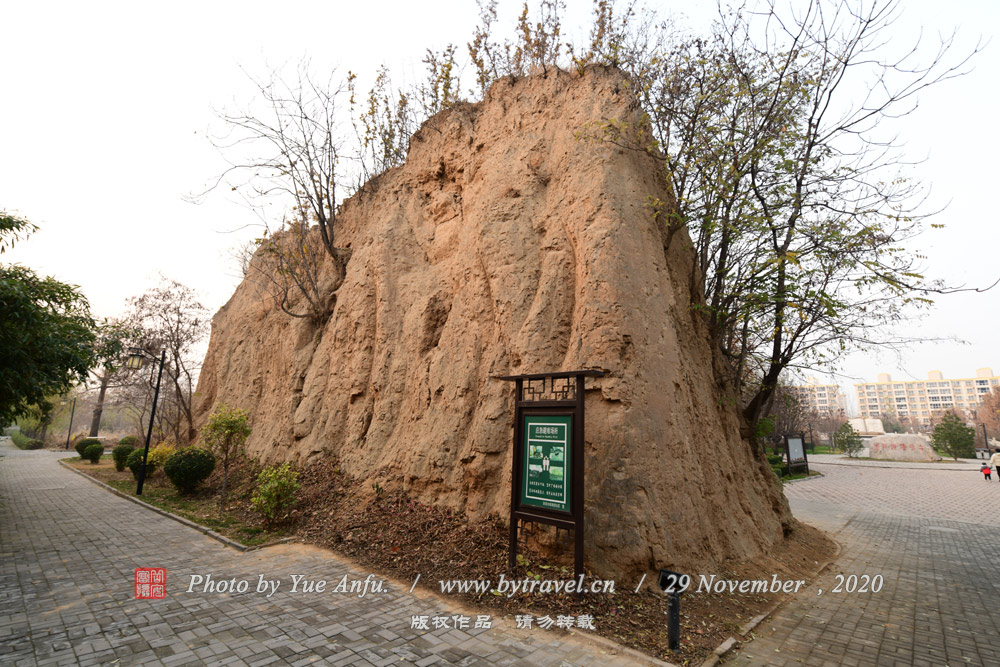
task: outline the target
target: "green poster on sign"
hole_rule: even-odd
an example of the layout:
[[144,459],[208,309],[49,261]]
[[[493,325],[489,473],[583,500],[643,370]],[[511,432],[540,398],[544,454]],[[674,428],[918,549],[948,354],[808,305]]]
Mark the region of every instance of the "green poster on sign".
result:
[[524,455],[522,473],[521,504],[566,512],[570,512],[572,416],[550,416],[526,415],[523,419],[523,437]]

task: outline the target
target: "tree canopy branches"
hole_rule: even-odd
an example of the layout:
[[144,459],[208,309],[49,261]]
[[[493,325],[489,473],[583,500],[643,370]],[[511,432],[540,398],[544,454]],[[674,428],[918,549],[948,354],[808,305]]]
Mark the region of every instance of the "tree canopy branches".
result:
[[[466,46],[475,81],[469,95],[482,96],[499,77],[520,76],[557,67],[612,66],[620,69],[645,116],[638,125],[619,118],[599,119],[591,129],[598,138],[647,152],[663,162],[663,172],[678,208],[660,219],[671,242],[680,227],[689,229],[697,262],[689,278],[692,294],[705,294],[702,309],[714,342],[730,362],[733,384],[746,402],[744,414],[751,425],[765,414],[785,368],[824,365],[848,348],[890,343],[890,329],[930,303],[930,296],[950,289],[923,274],[920,257],[907,246],[926,226],[925,190],[908,176],[910,167],[893,132],[893,122],[915,110],[918,94],[965,72],[981,45],[957,56],[953,34],[929,48],[919,39],[902,50],[892,30],[902,7],[900,0],[760,0],[723,8],[708,35],[682,35],[636,1],[595,0],[589,40],[578,48],[563,33],[561,0],[538,0],[533,12],[526,1],[509,37],[498,37],[496,0],[479,0],[480,22]],[[349,257],[335,243],[337,179],[342,155],[351,155],[365,180],[403,161],[411,135],[423,118],[460,100],[455,46],[449,45],[442,53],[427,52],[427,80],[416,87],[394,88],[384,66],[363,104],[352,73],[347,81],[356,139],[353,150],[343,151],[337,138],[335,98],[343,87],[314,85],[307,75],[290,86],[275,80],[257,86],[268,114],[222,115],[240,142],[271,148],[262,159],[236,162],[233,168],[251,176],[251,191],[260,197],[280,192],[291,207],[280,216],[284,237],[273,233],[263,242],[272,263],[268,275],[287,314],[327,321]],[[329,285],[322,282],[318,254],[310,244],[315,229],[336,273]]]
[[785,9],[773,0],[723,12],[708,38],[671,36],[647,16],[630,29],[632,6],[617,24],[612,6],[599,2],[591,59],[621,66],[630,76],[649,124],[639,130],[608,121],[603,128],[605,139],[625,143],[645,142],[645,148],[663,160],[681,215],[667,224],[686,225],[692,234],[699,269],[692,281],[702,280],[713,338],[731,360],[735,382],[755,384],[744,413],[752,423],[763,415],[782,371],[793,363],[822,362],[851,345],[864,346],[877,342],[876,335],[923,305],[944,285],[923,277],[918,258],[905,244],[924,229],[923,189],[900,172],[905,165],[894,137],[885,137],[883,123],[912,112],[917,93],[964,72],[973,52],[949,62],[953,41],[948,37],[925,59],[919,43],[899,57],[886,56],[885,42],[900,5],[895,2],[814,0]]
[[[0,353],[0,424],[6,425],[35,406],[40,406],[47,414],[51,409],[50,396],[63,393],[85,378],[95,362],[95,323],[90,313],[88,301],[76,287],[62,283],[51,277],[40,277],[28,268],[17,265],[0,265]],[[3,213],[0,217],[0,250],[11,245],[14,239],[26,237],[35,227],[27,220]]]

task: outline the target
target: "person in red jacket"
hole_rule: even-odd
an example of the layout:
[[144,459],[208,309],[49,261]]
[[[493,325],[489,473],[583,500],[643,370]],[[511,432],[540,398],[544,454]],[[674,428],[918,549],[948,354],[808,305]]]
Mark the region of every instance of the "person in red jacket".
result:
[[[984,474],[985,480],[989,481],[991,478],[991,469],[988,463],[984,463],[982,466],[981,471]],[[1000,472],[997,473],[1000,475]]]

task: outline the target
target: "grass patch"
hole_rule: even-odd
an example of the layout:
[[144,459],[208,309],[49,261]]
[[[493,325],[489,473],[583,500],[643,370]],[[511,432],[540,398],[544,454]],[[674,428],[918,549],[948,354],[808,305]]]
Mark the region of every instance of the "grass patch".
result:
[[96,466],[78,457],[63,459],[73,467],[105,483],[119,491],[161,509],[213,530],[245,546],[257,546],[278,540],[289,535],[290,531],[279,529],[269,531],[257,524],[257,518],[239,509],[235,501],[228,503],[233,507],[225,512],[220,511],[218,495],[214,486],[206,486],[191,494],[180,494],[158,470],[144,482],[143,496],[136,496],[137,483],[128,469],[122,472],[115,471],[113,458],[106,454]]
[[[158,485],[147,481],[144,485],[143,496],[137,496],[144,502],[177,515],[211,529],[230,538],[246,546],[258,546],[284,537],[288,534],[282,530],[267,531],[260,527],[246,524],[243,518],[231,512],[221,512],[218,499],[212,492],[201,491],[191,495],[182,495],[171,486]],[[135,497],[136,485],[135,480],[108,480],[106,483],[120,491]]]

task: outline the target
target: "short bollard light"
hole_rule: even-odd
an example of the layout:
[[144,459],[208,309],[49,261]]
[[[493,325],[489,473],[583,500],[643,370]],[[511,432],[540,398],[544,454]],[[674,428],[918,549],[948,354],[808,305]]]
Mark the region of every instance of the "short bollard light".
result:
[[669,595],[668,608],[668,648],[675,653],[679,651],[680,617],[680,595],[690,584],[690,576],[665,569],[659,569],[658,584],[662,591]]

